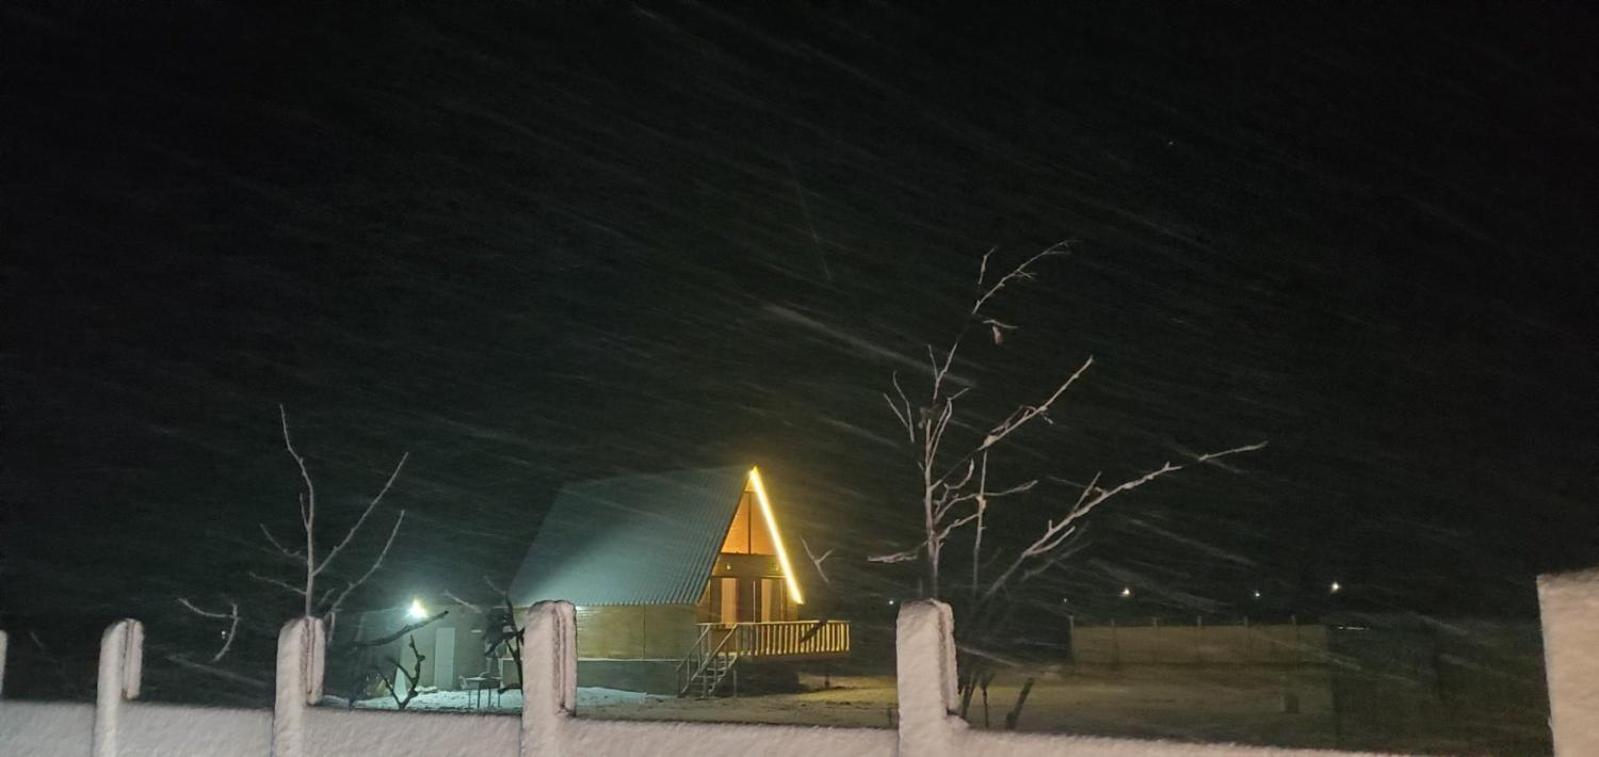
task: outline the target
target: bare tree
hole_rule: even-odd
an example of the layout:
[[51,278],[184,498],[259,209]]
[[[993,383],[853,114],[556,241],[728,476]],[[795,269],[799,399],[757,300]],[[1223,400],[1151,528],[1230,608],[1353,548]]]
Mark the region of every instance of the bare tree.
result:
[[[922,562],[925,572],[924,595],[958,601],[967,616],[956,628],[964,632],[962,688],[964,712],[978,683],[993,679],[984,673],[993,657],[977,654],[970,641],[992,633],[1008,614],[996,605],[1008,592],[1050,568],[1071,552],[1065,547],[1083,519],[1107,501],[1176,471],[1265,447],[1265,441],[1202,454],[1180,463],[1169,462],[1114,485],[1102,485],[1097,473],[1057,518],[1047,518],[1038,538],[1006,555],[984,541],[990,508],[999,500],[1032,492],[1040,481],[1037,477],[1004,486],[991,480],[990,465],[1019,431],[1041,420],[1047,425],[1065,395],[1095,362],[1091,355],[1037,400],[1018,403],[998,421],[979,425],[976,439],[959,440],[951,429],[973,427],[957,416],[961,402],[972,386],[951,374],[965,339],[974,328],[981,328],[997,347],[1018,327],[992,316],[987,308],[1009,287],[1036,279],[1035,266],[1046,259],[1070,254],[1070,242],[1062,242],[1037,253],[996,279],[990,279],[991,250],[983,256],[977,278],[977,292],[959,331],[944,349],[927,348],[931,384],[920,402],[913,402],[895,372],[892,377],[893,394],[882,394],[913,449],[920,480],[921,538],[910,549],[867,557],[876,563]],[[944,549],[953,535],[968,527],[972,528],[969,590],[965,597],[947,597],[941,569]],[[989,565],[1004,566],[987,578],[982,570]]]
[[[396,671],[386,674],[382,669],[374,666],[372,670],[396,704],[396,708],[403,711],[416,696],[421,676],[422,664],[426,658],[418,649],[413,635],[406,638],[413,658],[413,667],[409,670],[403,667],[399,661],[392,656],[385,658],[390,670]],[[405,689],[403,698],[397,684],[402,676],[405,680]]]
[[[352,543],[393,486],[408,459],[409,453],[403,453],[377,494],[370,499],[356,520],[337,542],[324,553],[319,553],[317,533],[318,501],[316,486],[305,457],[295,448],[285,407],[279,404],[281,432],[285,449],[295,463],[302,485],[298,497],[303,536],[303,547],[291,547],[276,537],[264,523],[257,524],[272,552],[303,567],[303,574],[291,581],[250,571],[249,576],[260,583],[284,590],[300,598],[303,613],[305,617],[325,616],[334,618],[346,599],[382,566],[405,518],[405,510],[399,511],[378,554],[357,578],[344,580],[342,586],[335,585],[323,588],[319,596],[318,581]],[[240,612],[239,603],[229,597],[225,599],[231,609],[227,612],[207,610],[180,596],[177,602],[190,611],[207,619],[230,621],[229,627],[224,633],[224,643],[211,659],[212,664],[218,662],[231,650],[239,626]]]

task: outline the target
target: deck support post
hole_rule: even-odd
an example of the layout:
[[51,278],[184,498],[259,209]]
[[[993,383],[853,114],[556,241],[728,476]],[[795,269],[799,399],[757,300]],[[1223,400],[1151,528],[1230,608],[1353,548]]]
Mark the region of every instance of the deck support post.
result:
[[1554,752],[1558,755],[1599,755],[1599,727],[1594,726],[1594,713],[1599,712],[1599,655],[1594,654],[1599,625],[1599,568],[1570,573],[1541,575],[1537,580],[1543,638]]
[[119,752],[118,735],[121,711],[125,702],[138,697],[142,680],[143,628],[139,620],[125,619],[113,623],[102,635],[98,667],[95,713],[93,725],[92,757],[115,757]]
[[952,611],[949,605],[935,600],[919,600],[902,604],[896,624],[896,660],[899,716],[898,729],[898,754],[902,757],[953,757],[960,752],[958,735],[968,726],[956,713],[958,706],[956,664]]
[[575,711],[576,689],[575,608],[571,603],[563,601],[543,601],[530,606],[525,619],[521,679],[523,698],[519,751],[522,756],[557,757],[565,753],[565,732]]
[[276,662],[276,686],[272,730],[272,757],[302,757],[309,752],[306,747],[306,710],[321,700],[323,691],[326,643],[324,622],[318,618],[302,617],[290,621],[282,627],[278,640]]

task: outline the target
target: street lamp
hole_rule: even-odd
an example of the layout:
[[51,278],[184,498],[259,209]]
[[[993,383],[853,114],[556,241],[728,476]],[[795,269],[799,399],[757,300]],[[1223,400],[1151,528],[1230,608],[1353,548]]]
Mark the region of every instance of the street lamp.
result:
[[427,618],[427,612],[420,599],[414,598],[408,608],[406,612],[407,617],[413,620],[421,620]]

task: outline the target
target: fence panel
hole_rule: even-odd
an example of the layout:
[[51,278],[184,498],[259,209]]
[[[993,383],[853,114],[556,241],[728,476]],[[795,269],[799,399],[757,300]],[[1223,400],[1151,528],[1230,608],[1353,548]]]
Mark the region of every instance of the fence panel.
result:
[[[520,722],[505,717],[435,713],[354,711],[307,706],[320,698],[324,639],[320,621],[301,619],[288,623],[280,636],[275,710],[253,711],[138,703],[144,633],[136,621],[118,621],[103,636],[97,704],[0,701],[0,752],[55,757],[109,757],[134,754],[199,755],[223,754],[286,757],[363,753],[394,755],[583,755],[633,757],[658,754],[739,755],[755,751],[773,757],[909,755],[914,756],[1070,754],[1074,755],[1331,755],[1337,752],[972,730],[956,714],[953,620],[947,604],[922,600],[903,605],[896,626],[899,719],[896,730],[697,723],[599,721],[574,719],[576,650],[573,608],[565,602],[540,603],[528,611],[522,670],[524,705]],[[1556,754],[1599,754],[1599,656],[1593,628],[1599,627],[1599,572],[1539,579]],[[803,643],[786,628],[749,641],[784,648],[847,644],[848,626],[824,630]],[[1270,649],[1301,648],[1307,628],[1298,629],[1300,644],[1265,632],[1249,639]],[[1208,645],[1190,637],[1190,659],[1203,659]],[[4,670],[4,635],[0,633],[0,671]]]

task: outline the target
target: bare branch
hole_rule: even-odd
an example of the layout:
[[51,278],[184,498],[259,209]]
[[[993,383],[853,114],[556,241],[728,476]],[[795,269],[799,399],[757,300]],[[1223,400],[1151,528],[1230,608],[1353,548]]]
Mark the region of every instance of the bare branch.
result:
[[271,545],[278,550],[281,555],[297,562],[303,561],[305,557],[305,553],[300,550],[295,550],[288,548],[275,538],[263,523],[258,524],[261,531]]
[[496,584],[486,575],[482,577],[482,579],[486,586],[498,595],[502,597],[508,597],[508,591],[504,588]]
[[1054,404],[1086,371],[1094,362],[1094,358],[1090,355],[1080,367],[1069,376],[1042,402],[1036,405],[1024,405],[1019,407],[1003,420],[990,429],[982,442],[955,461],[946,472],[934,480],[939,481],[945,480],[963,464],[968,463],[979,455],[991,449],[1000,442],[1035,418],[1042,417],[1048,419],[1047,414]]
[[477,605],[463,599],[451,592],[447,590],[442,593],[448,599],[478,615],[484,615],[486,611]]
[[926,547],[926,543],[920,543],[915,547],[906,551],[890,554],[866,556],[867,561],[876,563],[889,564],[912,561],[918,559],[921,553]]
[[[983,305],[1012,281],[1030,280],[1036,277],[1029,268],[1036,262],[1047,257],[1069,254],[1072,241],[1063,241],[1049,247],[1023,262],[996,282],[993,286],[983,292],[977,299],[969,312],[976,316],[981,310]],[[985,254],[980,268],[979,286],[985,278],[989,254]]]
[[1094,363],[1094,358],[1090,355],[1083,364],[1064,381],[1042,402],[1034,406],[1022,405],[1009,416],[990,430],[979,447],[979,451],[988,449],[1035,418],[1045,417],[1052,406],[1083,374]]
[[822,563],[834,552],[834,549],[829,549],[819,556],[814,553],[805,539],[801,536],[801,543],[807,557],[813,565],[819,577],[823,580],[824,584],[830,584],[828,577],[822,567]]
[[1075,530],[1073,523],[1092,512],[1098,506],[1111,498],[1140,487],[1166,475],[1194,465],[1207,463],[1224,457],[1259,450],[1268,445],[1265,441],[1253,444],[1201,455],[1191,462],[1182,464],[1164,463],[1161,467],[1107,489],[1096,487],[1099,475],[1084,489],[1077,502],[1060,521],[1050,521],[1042,535],[1020,553],[1007,568],[984,593],[985,599],[991,596],[1030,558],[1046,555],[1060,546]]
[[305,494],[306,499],[302,503],[302,515],[304,522],[308,529],[314,521],[315,507],[315,485],[309,473],[305,458],[297,452],[293,445],[285,407],[279,404],[281,426],[285,447],[288,452],[295,461],[306,489]]
[[911,424],[910,418],[902,414],[899,408],[887,394],[883,392],[882,396],[894,414],[896,418],[907,431],[912,442],[914,442],[914,430]]
[[314,574],[319,574],[329,566],[341,552],[353,539],[373,511],[389,491],[403,468],[404,464],[408,460],[409,452],[404,452],[380,491],[369,503],[352,527],[348,530],[343,538],[314,569]]
[[230,606],[229,612],[211,611],[204,610],[183,597],[176,599],[182,606],[203,617],[230,621],[229,628],[223,632],[225,642],[209,661],[214,664],[221,661],[230,650],[236,636],[240,620],[239,604],[231,599],[226,600]]
[[348,595],[363,584],[375,573],[382,564],[391,547],[404,520],[406,510],[399,510],[394,525],[377,557],[369,567],[366,572],[353,582],[349,582],[346,588],[340,592],[328,608],[328,612],[336,612]]
[[302,597],[306,596],[306,590],[302,587],[297,587],[279,579],[260,575],[252,571],[248,575],[252,578],[267,584],[279,587]]
[[370,640],[353,640],[347,644],[352,647],[378,647],[391,643],[415,631],[423,628],[449,615],[449,610],[443,610],[431,616],[406,625],[397,630],[382,637]]

